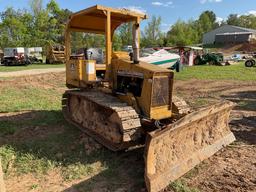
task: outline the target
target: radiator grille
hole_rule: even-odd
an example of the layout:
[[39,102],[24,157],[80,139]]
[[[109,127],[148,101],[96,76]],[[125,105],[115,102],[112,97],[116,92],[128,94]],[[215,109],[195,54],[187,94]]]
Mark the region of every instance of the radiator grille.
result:
[[169,105],[169,78],[167,77],[161,77],[157,78],[154,78],[153,80],[152,103],[152,107],[162,106],[167,105]]

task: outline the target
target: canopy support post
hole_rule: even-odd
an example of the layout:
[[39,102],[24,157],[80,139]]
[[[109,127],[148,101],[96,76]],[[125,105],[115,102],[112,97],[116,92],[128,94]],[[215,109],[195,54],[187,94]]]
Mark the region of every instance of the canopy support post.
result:
[[105,31],[106,51],[106,68],[107,70],[106,69],[105,79],[109,81],[110,80],[111,68],[112,49],[112,45],[111,24],[111,12],[109,11],[107,11],[106,16],[107,16],[105,28],[106,28]]

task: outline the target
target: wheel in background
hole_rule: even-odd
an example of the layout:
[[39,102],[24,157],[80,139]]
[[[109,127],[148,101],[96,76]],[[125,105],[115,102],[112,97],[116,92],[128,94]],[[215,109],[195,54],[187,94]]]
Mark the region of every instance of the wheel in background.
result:
[[248,67],[253,67],[255,65],[255,61],[253,60],[248,60],[245,62],[245,66]]

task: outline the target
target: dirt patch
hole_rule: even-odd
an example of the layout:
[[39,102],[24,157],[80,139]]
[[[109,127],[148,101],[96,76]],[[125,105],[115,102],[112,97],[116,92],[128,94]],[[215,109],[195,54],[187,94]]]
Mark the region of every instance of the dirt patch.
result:
[[63,68],[57,68],[41,69],[33,69],[20,71],[8,72],[0,72],[0,77],[15,77],[26,76],[37,75],[51,73],[64,72],[65,70],[64,66]]
[[235,145],[223,150],[219,152],[208,160],[204,161],[204,164],[198,170],[197,174],[193,175],[191,178],[186,180],[190,187],[195,187],[203,191],[228,191],[232,192],[237,191],[255,191],[256,187],[256,180],[255,176],[256,166],[256,159],[256,146],[239,145]]
[[251,42],[253,43],[245,43],[233,45],[228,45],[218,50],[219,52],[223,52],[225,54],[231,54],[237,52],[254,52],[256,49],[256,42]]
[[66,89],[65,84],[66,81],[64,73],[48,73],[46,74],[41,74],[32,76],[18,77],[13,78],[4,80],[0,80],[0,89],[2,88],[11,86],[19,88],[32,86],[47,89],[52,89],[52,88],[56,89],[61,88],[62,92],[63,91]]
[[[227,99],[237,103],[245,101],[248,101],[248,96],[255,101],[256,99],[254,90],[256,90],[256,83],[254,82],[227,81],[202,80],[191,80],[189,81],[176,81],[175,88],[175,94],[184,98],[192,107],[197,108],[217,102],[221,99]],[[204,99],[204,103],[197,101],[203,100]],[[256,102],[251,103],[256,104]],[[255,107],[256,110],[256,105]]]
[[[8,190],[13,192],[17,191],[22,192],[30,191],[41,192],[49,191],[50,192],[54,191],[59,192],[64,190],[82,181],[83,180],[79,180],[71,182],[64,181],[60,170],[59,169],[55,169],[40,177],[38,177],[32,174],[28,174],[20,176],[14,176],[10,179],[6,181],[6,186]],[[83,178],[84,181],[87,178]]]
[[3,121],[13,121],[26,120],[30,120],[34,118],[35,118],[36,114],[37,113],[31,113],[31,111],[19,111],[21,112],[16,112],[4,113],[0,113],[0,120]]

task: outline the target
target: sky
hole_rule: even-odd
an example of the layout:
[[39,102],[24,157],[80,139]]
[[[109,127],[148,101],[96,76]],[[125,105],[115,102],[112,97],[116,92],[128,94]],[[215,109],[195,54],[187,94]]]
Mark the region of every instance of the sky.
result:
[[[252,13],[256,15],[256,0],[56,0],[62,9],[69,9],[74,12],[78,11],[97,4],[102,5],[118,8],[128,8],[134,10],[145,12],[149,17],[153,15],[161,16],[162,20],[161,30],[167,31],[170,27],[173,24],[179,19],[186,21],[190,19],[197,19],[202,12],[206,10],[210,10],[214,11],[219,21],[227,18],[229,14],[234,13],[239,15]],[[0,0],[0,11],[4,10],[8,7],[13,7],[17,9],[29,8],[29,0]],[[44,5],[46,5],[49,0],[44,0]],[[146,24],[147,20],[142,25],[143,28]]]

